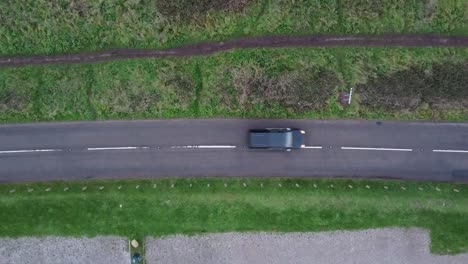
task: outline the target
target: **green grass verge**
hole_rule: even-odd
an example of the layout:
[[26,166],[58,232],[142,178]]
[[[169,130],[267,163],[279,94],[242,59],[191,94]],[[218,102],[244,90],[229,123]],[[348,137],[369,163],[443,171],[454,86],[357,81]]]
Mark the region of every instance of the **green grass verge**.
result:
[[0,184],[0,236],[5,237],[56,235],[69,236],[121,235],[131,238],[141,238],[147,236],[159,236],[179,233],[188,234],[211,232],[246,231],[275,231],[286,232],[340,230],[351,230],[388,227],[419,227],[429,229],[432,241],[431,250],[437,253],[456,253],[468,251],[468,189],[466,185],[438,183],[425,183],[381,181],[276,179],[167,179],[163,180],[40,183],[36,184]]
[[[247,118],[353,118],[468,121],[468,95],[466,87],[468,72],[468,49],[426,48],[359,48],[299,49],[268,49],[238,50],[205,57],[182,58],[155,60],[148,59],[84,65],[10,68],[0,70],[0,123],[12,122],[125,119],[236,117]],[[351,107],[344,109],[337,103],[338,91],[346,91],[355,86],[355,99]],[[433,86],[434,93],[430,93]]]
[[196,42],[222,40],[245,36],[284,34],[373,34],[396,33],[433,33],[455,35],[466,35],[468,31],[468,3],[464,0],[266,0],[205,0],[201,1],[183,0],[137,0],[133,1],[111,0],[106,1],[90,0],[51,1],[47,0],[28,0],[20,2],[0,1],[0,55],[67,53],[88,50],[97,50],[120,47],[125,48],[168,48]]

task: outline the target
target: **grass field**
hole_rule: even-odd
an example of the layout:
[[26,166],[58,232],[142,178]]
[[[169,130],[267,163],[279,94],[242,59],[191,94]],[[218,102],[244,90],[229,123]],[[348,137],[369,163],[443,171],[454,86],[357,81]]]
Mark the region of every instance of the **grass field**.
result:
[[131,238],[182,233],[189,234],[209,232],[244,231],[301,231],[348,230],[387,227],[422,227],[430,230],[432,240],[431,251],[438,253],[450,254],[468,251],[468,227],[465,222],[468,217],[468,190],[466,185],[373,181],[270,179],[170,179],[162,180],[56,183],[0,185],[0,237],[59,235],[70,236],[121,235]]
[[20,2],[0,1],[0,55],[37,54],[49,54],[106,49],[119,47],[126,48],[167,48],[197,42],[231,39],[235,37],[282,34],[372,34],[395,33],[433,33],[455,35],[468,35],[468,2],[464,0],[199,0],[111,0],[107,1],[93,0],[28,0]]
[[[18,122],[120,119],[237,117],[256,118],[352,118],[468,121],[468,49],[416,48],[318,48],[314,49],[238,50],[207,57],[128,61],[83,65],[14,68],[0,70],[0,123]],[[89,0],[28,0],[21,3],[6,1],[0,2],[0,56],[20,54],[52,54],[120,47],[153,48],[168,48],[196,42],[221,40],[244,36],[284,34],[368,34],[399,33],[437,33],[453,35],[466,35],[468,22],[468,2],[463,0],[245,0],[134,0],[130,1],[118,0],[107,1]],[[353,105],[345,110],[337,102],[338,91],[348,91],[352,87],[356,88]]]
[[[218,54],[213,56],[156,60],[150,59],[83,65],[11,68],[0,70],[0,121],[4,123],[13,122],[120,119],[240,117],[257,118],[357,118],[441,120],[468,121],[468,91],[466,87],[468,72],[468,49],[386,48],[348,48],[324,49],[269,49],[239,50]],[[338,91],[349,91],[350,87],[356,88],[352,107],[344,109],[337,103]]]

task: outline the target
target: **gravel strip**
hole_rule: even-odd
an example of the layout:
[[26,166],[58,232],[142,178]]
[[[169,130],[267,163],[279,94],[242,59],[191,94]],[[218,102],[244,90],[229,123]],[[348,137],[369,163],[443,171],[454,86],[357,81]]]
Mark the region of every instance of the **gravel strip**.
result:
[[90,263],[126,264],[130,264],[130,256],[128,250],[128,242],[127,238],[113,237],[78,238],[58,237],[45,237],[43,238],[29,238],[7,239],[0,239],[0,264],[68,264],[92,264]]
[[146,256],[147,264],[221,264],[225,263],[234,264],[282,264],[286,263],[293,264],[336,264],[373,264],[377,263],[382,264],[464,264],[468,263],[468,254],[463,254],[452,256],[444,256],[432,255],[429,250],[430,238],[426,230],[411,228],[413,229],[376,229],[361,231],[350,231],[307,233],[230,233],[205,235],[189,237],[179,235],[158,239],[146,238]]

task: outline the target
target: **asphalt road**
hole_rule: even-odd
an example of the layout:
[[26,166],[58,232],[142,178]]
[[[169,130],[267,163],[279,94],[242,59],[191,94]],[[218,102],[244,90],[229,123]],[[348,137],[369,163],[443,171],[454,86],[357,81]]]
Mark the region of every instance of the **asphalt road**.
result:
[[[468,124],[454,123],[424,123],[357,121],[262,120],[177,120],[65,123],[49,123],[0,126],[0,182],[50,181],[55,180],[73,180],[103,178],[121,179],[126,178],[250,176],[263,177],[274,176],[299,177],[392,178],[396,179],[456,182],[468,182]],[[293,127],[306,130],[306,148],[290,152],[274,152],[245,149],[248,128]]]

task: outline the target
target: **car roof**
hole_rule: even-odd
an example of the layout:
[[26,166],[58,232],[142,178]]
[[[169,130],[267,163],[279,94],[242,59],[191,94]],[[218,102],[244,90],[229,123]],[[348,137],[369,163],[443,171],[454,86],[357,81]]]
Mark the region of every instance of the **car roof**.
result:
[[255,130],[250,132],[250,145],[253,147],[272,147],[285,148],[289,148],[293,147],[293,131],[277,131],[259,130]]

